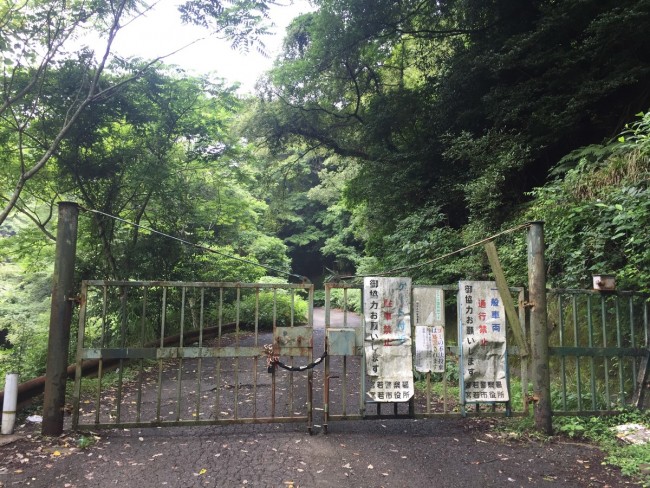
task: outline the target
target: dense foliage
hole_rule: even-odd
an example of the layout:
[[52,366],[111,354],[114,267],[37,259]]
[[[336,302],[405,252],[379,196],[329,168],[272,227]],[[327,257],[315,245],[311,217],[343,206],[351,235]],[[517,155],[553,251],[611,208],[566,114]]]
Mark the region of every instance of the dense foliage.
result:
[[[643,209],[637,207],[611,224],[613,213],[637,204],[636,193],[627,193],[630,204],[620,201],[601,202],[587,229],[576,231],[580,221],[556,225],[563,207],[553,207],[551,189],[561,184],[553,178],[547,190],[541,190],[562,157],[582,147],[593,147],[615,137],[649,103],[650,61],[646,35],[650,22],[650,1],[505,1],[385,1],[319,0],[317,11],[297,18],[287,32],[284,54],[261,86],[257,105],[248,125],[250,133],[264,141],[275,154],[314,155],[348,173],[329,209],[344,212],[340,234],[354,237],[341,244],[332,239],[322,249],[348,258],[341,271],[373,272],[422,263],[522,221],[547,218],[555,282],[581,287],[588,272],[626,267],[624,284],[634,288],[647,288],[640,271],[648,261],[628,239],[641,239],[643,226],[626,230],[627,247],[617,261],[607,249],[620,243],[622,228]],[[490,273],[483,256],[464,256],[408,271],[419,281],[449,282],[463,276],[484,277]],[[606,231],[602,247],[586,264],[579,261],[592,251],[583,250],[570,262],[554,251],[568,234],[576,247],[593,246],[592,232]],[[503,248],[511,277],[522,283],[521,238]],[[594,161],[588,159],[576,171],[592,173]],[[633,184],[643,190],[647,176],[642,170]],[[327,185],[332,176],[324,174],[320,186]]]
[[[87,49],[73,54],[53,44],[54,54],[43,65],[26,62],[42,52],[37,22],[28,25],[19,10],[2,11],[2,18],[13,20],[0,28],[21,38],[24,55],[16,43],[0,42],[5,61],[3,103],[0,113],[0,190],[10,212],[0,228],[3,283],[0,292],[0,343],[28,375],[42,371],[42,351],[21,349],[23,338],[45,331],[47,293],[44,286],[51,270],[57,200],[77,200],[86,209],[79,220],[78,278],[255,281],[268,274],[286,278],[286,271],[308,276],[313,282],[398,268],[420,283],[449,283],[461,278],[490,278],[490,269],[481,249],[431,261],[490,235],[530,220],[546,220],[550,284],[571,287],[587,287],[592,272],[614,272],[623,288],[650,291],[650,256],[645,241],[650,218],[648,191],[650,119],[644,114],[650,104],[649,0],[490,1],[468,0],[315,0],[316,10],[295,19],[288,29],[283,53],[259,84],[257,96],[244,99],[215,77],[193,77],[157,62],[111,59],[101,65]],[[244,48],[260,36],[268,2],[218,2],[195,0],[181,7],[184,19],[218,30]],[[521,231],[497,240],[501,261],[512,285],[526,284],[525,238]],[[70,30],[101,25],[106,37],[121,19],[100,10],[93,19],[75,17],[73,5],[59,21]],[[48,5],[35,3],[43,17]],[[125,16],[132,4],[123,2]]]

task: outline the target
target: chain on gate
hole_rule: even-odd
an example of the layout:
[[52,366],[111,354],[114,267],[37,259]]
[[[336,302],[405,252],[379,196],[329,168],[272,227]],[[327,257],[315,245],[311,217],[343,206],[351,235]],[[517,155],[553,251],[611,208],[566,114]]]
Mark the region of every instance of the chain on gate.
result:
[[274,354],[272,343],[264,345],[264,350],[266,354],[267,368],[268,373],[273,373],[274,369],[276,365],[288,371],[297,372],[308,370],[313,368],[322,362],[327,355],[326,349],[319,358],[309,364],[302,366],[289,366],[280,361],[279,355]]

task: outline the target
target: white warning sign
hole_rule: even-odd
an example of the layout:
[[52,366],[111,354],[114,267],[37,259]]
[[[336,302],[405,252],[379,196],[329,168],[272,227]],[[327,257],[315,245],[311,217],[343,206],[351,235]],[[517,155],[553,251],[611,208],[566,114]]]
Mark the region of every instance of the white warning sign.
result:
[[505,402],[509,400],[506,370],[506,333],[505,310],[495,282],[460,281],[459,286],[459,343],[461,347],[461,389],[464,403],[475,402]]
[[398,402],[407,401],[413,396],[414,390],[412,366],[410,304],[411,278],[392,278],[378,277],[364,279],[365,350],[367,371],[372,380],[367,392],[373,400],[381,402]]
[[415,347],[416,353],[415,370],[422,373],[435,372],[445,372],[445,341],[444,292],[441,288],[427,287],[415,287],[413,291],[413,301],[415,329]]

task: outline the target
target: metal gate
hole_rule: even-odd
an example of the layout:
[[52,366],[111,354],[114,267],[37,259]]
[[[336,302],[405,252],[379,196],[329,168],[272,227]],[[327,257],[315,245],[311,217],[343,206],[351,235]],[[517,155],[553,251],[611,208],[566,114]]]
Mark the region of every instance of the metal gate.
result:
[[[445,325],[445,365],[443,373],[415,374],[415,394],[408,402],[374,402],[366,393],[370,380],[366,370],[363,321],[355,312],[362,313],[362,285],[326,284],[325,293],[325,314],[326,340],[328,355],[325,360],[324,395],[324,431],[331,421],[351,419],[449,417],[492,415],[522,415],[528,413],[529,387],[527,362],[520,357],[518,347],[512,343],[508,345],[507,371],[510,377],[510,402],[498,403],[472,404],[472,410],[467,410],[460,401],[459,380],[459,349],[457,343],[457,307],[456,300],[458,285],[434,286],[417,285],[412,288],[414,292],[419,289],[434,289],[439,291],[442,321]],[[511,288],[521,324],[525,324],[524,288]]]
[[[314,335],[313,284],[273,284],[85,281],[82,285],[72,419],[74,429],[244,423],[305,422],[312,432],[314,410],[313,388],[314,372],[306,367],[320,362],[313,357]],[[421,290],[434,290],[445,332],[443,373],[415,373],[415,395],[408,401],[376,402],[367,393],[371,379],[367,373],[364,342],[362,285],[325,284],[325,331],[319,330],[316,339],[325,343],[323,406],[323,429],[326,433],[329,422],[346,419],[413,418],[527,414],[531,399],[527,364],[509,334],[506,367],[509,380],[509,403],[474,403],[470,409],[460,402],[457,286],[413,286],[413,297]],[[649,368],[648,295],[627,292],[603,293],[584,290],[549,290],[548,310],[554,414],[604,413],[631,402],[640,407]],[[511,288],[521,325],[527,323],[524,288]],[[269,367],[269,361],[293,366],[294,372]],[[417,302],[412,298],[412,308],[417,316]]]
[[549,365],[552,376],[553,415],[584,415],[611,412],[630,404],[639,408],[643,407],[650,355],[649,342],[649,318],[650,296],[639,292],[562,289],[551,289],[548,293],[549,347]]
[[298,368],[313,361],[313,284],[271,284],[103,281],[83,281],[81,294],[72,420],[74,429],[244,423],[305,422],[311,432],[313,422],[312,369],[296,372],[267,367],[267,360],[273,358]]

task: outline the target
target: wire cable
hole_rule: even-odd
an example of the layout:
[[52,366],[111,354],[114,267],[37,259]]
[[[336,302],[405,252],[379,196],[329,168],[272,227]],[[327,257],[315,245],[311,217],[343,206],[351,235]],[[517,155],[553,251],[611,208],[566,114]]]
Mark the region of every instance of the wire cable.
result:
[[254,262],[240,257],[217,251],[208,247],[185,240],[177,237],[127,220],[104,212],[79,206],[81,210],[101,215],[127,224],[138,228],[179,242],[196,248],[205,251],[225,257],[234,260],[266,269],[270,271],[299,279],[302,283],[307,283],[310,281],[307,277],[282,270],[266,265]]
[[335,277],[338,279],[343,280],[390,275],[407,270],[416,269],[465,251],[486,243],[495,239],[500,236],[507,234],[526,228],[530,227],[531,223],[528,222],[503,231],[459,249],[445,254],[418,264],[393,268],[387,271],[366,275],[349,275]]

